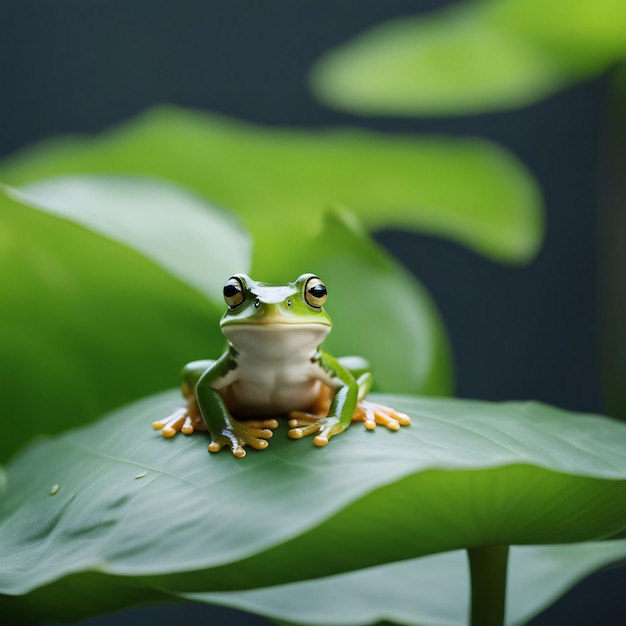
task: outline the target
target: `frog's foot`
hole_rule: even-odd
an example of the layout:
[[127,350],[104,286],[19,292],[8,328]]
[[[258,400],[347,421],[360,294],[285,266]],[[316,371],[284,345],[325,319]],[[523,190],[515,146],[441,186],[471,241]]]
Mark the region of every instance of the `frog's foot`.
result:
[[242,423],[247,427],[259,429],[269,429],[273,430],[279,427],[279,421],[274,418],[269,419],[264,419],[260,420],[252,419],[247,419]]
[[191,404],[187,407],[181,407],[165,418],[161,420],[153,422],[153,428],[156,430],[162,429],[162,435],[167,438],[175,436],[179,431],[188,436],[197,430],[202,431],[207,431],[207,428],[196,406],[192,406]]
[[393,431],[397,430],[402,426],[410,425],[410,417],[403,413],[399,412],[392,408],[381,404],[365,400],[361,400],[358,404],[352,417],[352,421],[363,422],[366,429],[371,430],[375,429],[377,425],[382,425]]
[[290,429],[288,432],[288,436],[293,439],[299,439],[306,436],[317,433],[314,439],[314,444],[321,447],[326,445],[331,437],[346,430],[341,424],[339,418],[330,416],[322,417],[309,413],[297,411],[293,411],[288,414],[290,418],[288,422]]
[[231,425],[223,429],[219,435],[213,437],[207,449],[211,452],[219,452],[223,447],[229,446],[234,456],[241,458],[246,456],[245,446],[249,446],[256,449],[261,450],[265,449],[269,445],[267,440],[272,437],[273,433],[272,429],[278,426],[278,420],[254,420],[243,422],[233,419]]

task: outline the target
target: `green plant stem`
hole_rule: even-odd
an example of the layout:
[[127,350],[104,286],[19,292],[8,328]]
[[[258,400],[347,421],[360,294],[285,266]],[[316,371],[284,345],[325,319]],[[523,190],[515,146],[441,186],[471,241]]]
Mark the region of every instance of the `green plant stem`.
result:
[[507,574],[507,567],[509,546],[498,545],[471,548],[467,550],[470,568],[471,593],[470,626],[503,626],[505,617],[505,609]]

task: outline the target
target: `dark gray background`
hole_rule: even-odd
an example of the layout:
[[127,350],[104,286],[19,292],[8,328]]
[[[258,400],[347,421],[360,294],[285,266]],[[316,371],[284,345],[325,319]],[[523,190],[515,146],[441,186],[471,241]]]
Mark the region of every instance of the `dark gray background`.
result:
[[[389,230],[376,233],[377,239],[421,279],[433,295],[448,326],[455,354],[458,396],[491,400],[532,398],[575,410],[603,412],[599,360],[597,257],[603,244],[598,235],[598,163],[607,131],[606,108],[609,81],[606,76],[568,90],[535,105],[507,113],[435,120],[423,119],[361,118],[323,108],[309,94],[305,79],[308,68],[321,53],[368,26],[393,16],[407,15],[446,4],[437,0],[346,0],[342,2],[269,0],[91,0],[17,0],[0,2],[0,157],[43,138],[61,133],[96,133],[159,102],[215,111],[262,124],[307,127],[357,125],[388,132],[434,132],[460,136],[479,135],[506,145],[530,168],[541,184],[547,207],[548,238],[538,258],[525,267],[499,266],[457,245],[429,237]],[[601,574],[582,584],[574,593],[532,623],[536,626],[552,624],[626,624],[626,606],[620,595],[626,584],[624,569],[620,575]],[[262,619],[219,609],[195,606],[137,610],[87,621],[83,624],[169,624],[184,619],[188,626],[203,623],[260,624]]]

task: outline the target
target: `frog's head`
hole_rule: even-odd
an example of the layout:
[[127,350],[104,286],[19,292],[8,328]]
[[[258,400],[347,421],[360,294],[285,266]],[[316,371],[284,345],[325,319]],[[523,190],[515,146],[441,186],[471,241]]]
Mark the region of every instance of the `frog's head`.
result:
[[303,274],[293,282],[285,285],[273,285],[257,282],[244,274],[238,274],[233,276],[225,283],[223,293],[228,308],[220,322],[223,333],[230,339],[237,334],[241,327],[263,329],[296,330],[305,328],[316,333],[320,342],[331,330],[331,320],[323,307],[327,297],[326,287],[320,279],[313,274]]

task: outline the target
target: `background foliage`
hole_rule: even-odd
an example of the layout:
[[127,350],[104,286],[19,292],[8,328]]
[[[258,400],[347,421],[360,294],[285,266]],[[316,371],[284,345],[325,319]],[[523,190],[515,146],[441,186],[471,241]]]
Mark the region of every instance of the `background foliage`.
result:
[[[369,226],[405,226],[462,243],[485,256],[511,263],[531,260],[544,233],[539,188],[528,168],[493,139],[513,148],[539,179],[548,207],[548,241],[538,259],[526,270],[499,269],[458,248],[400,232],[382,232],[378,238],[426,279],[452,331],[461,394],[488,398],[535,397],[579,409],[602,409],[594,362],[592,240],[582,233],[592,221],[592,179],[582,176],[596,160],[594,103],[603,83],[557,97],[527,112],[441,123],[377,121],[319,112],[302,96],[298,107],[280,95],[293,71],[300,86],[305,68],[326,49],[382,18],[370,3],[362,3],[346,24],[333,8],[330,27],[317,3],[292,9],[280,5],[270,27],[282,36],[265,38],[254,7],[235,17],[217,3],[204,11],[221,11],[185,21],[186,41],[208,42],[202,52],[157,45],[159,33],[173,33],[185,14],[182,6],[160,31],[153,10],[141,10],[142,38],[136,37],[132,19],[101,24],[98,13],[43,9],[29,18],[30,35],[19,40],[19,27],[0,39],[15,70],[8,73],[12,88],[3,94],[6,151],[53,131],[94,131],[161,100],[219,110],[262,123],[368,125],[385,133],[340,130],[321,133],[264,128],[168,107],[156,109],[100,137],[56,139],[0,163],[0,180],[13,186],[34,185],[5,193],[0,201],[2,273],[2,394],[6,416],[23,415],[31,428],[10,429],[1,442],[4,459],[36,434],[55,432],[97,417],[112,407],[170,385],[183,361],[219,352],[221,340],[214,330],[219,308],[215,299],[221,280],[204,267],[250,264],[249,242],[242,228],[209,205],[235,210],[256,240],[251,266],[273,278],[287,266],[313,263],[334,288],[336,313],[333,351],[372,353],[382,390],[449,393],[451,387],[450,349],[432,301],[413,277],[371,243],[349,211],[356,210]],[[356,45],[326,56],[314,71],[315,83],[327,101],[372,112],[460,114],[522,106],[604,70],[623,54],[624,10],[617,2],[540,5],[529,0],[455,5],[443,12],[383,26]],[[612,414],[620,415],[620,317],[615,315],[606,326],[608,396]],[[392,331],[363,347],[364,325],[354,324],[353,300],[374,285],[382,297],[368,319]],[[168,233],[166,246],[154,246],[158,233],[141,232],[142,214],[123,209],[146,202],[151,212],[156,196],[181,205],[181,216],[162,211],[157,223]],[[197,244],[205,220],[233,234],[227,252]],[[59,18],[71,13],[76,25],[70,43],[45,47]],[[292,25],[316,14],[323,34],[310,46]],[[67,89],[55,88],[41,103],[24,95],[53,80],[60,68]],[[231,49],[224,22],[250,28],[246,46]],[[67,178],[41,183],[48,176],[80,173],[142,175],[142,179]],[[611,196],[601,224],[605,232],[614,231],[616,196]],[[20,52],[35,33],[46,60]],[[339,73],[346,62],[351,77],[360,80],[359,66],[367,68],[367,80],[355,86]],[[615,271],[601,285],[617,305]],[[253,59],[261,48],[267,53],[265,72],[254,71]],[[285,64],[284,48],[300,49],[300,63]],[[119,91],[102,89],[113,67],[114,75]],[[131,604],[139,597],[122,585],[118,593]],[[418,137],[419,129],[447,133],[449,137]],[[324,222],[321,213],[330,204],[343,204]],[[208,66],[211,89],[189,91],[189,85],[204,85]],[[113,54],[102,55],[102,42],[114,39]],[[404,347],[399,356],[383,349],[385,343]],[[416,5],[398,3],[398,13],[410,13]],[[468,132],[490,137],[491,141],[465,139]],[[356,100],[340,93],[347,87],[358,90]],[[164,177],[169,185],[145,179],[145,175]],[[387,59],[409,75],[388,70]],[[82,102],[98,93],[98,107]],[[263,5],[262,15],[272,15],[272,2]],[[9,6],[8,25],[19,10]],[[336,242],[351,253],[338,256]],[[607,242],[620,249],[615,233]],[[15,124],[16,111],[28,123]],[[368,269],[355,280],[355,268]]]

